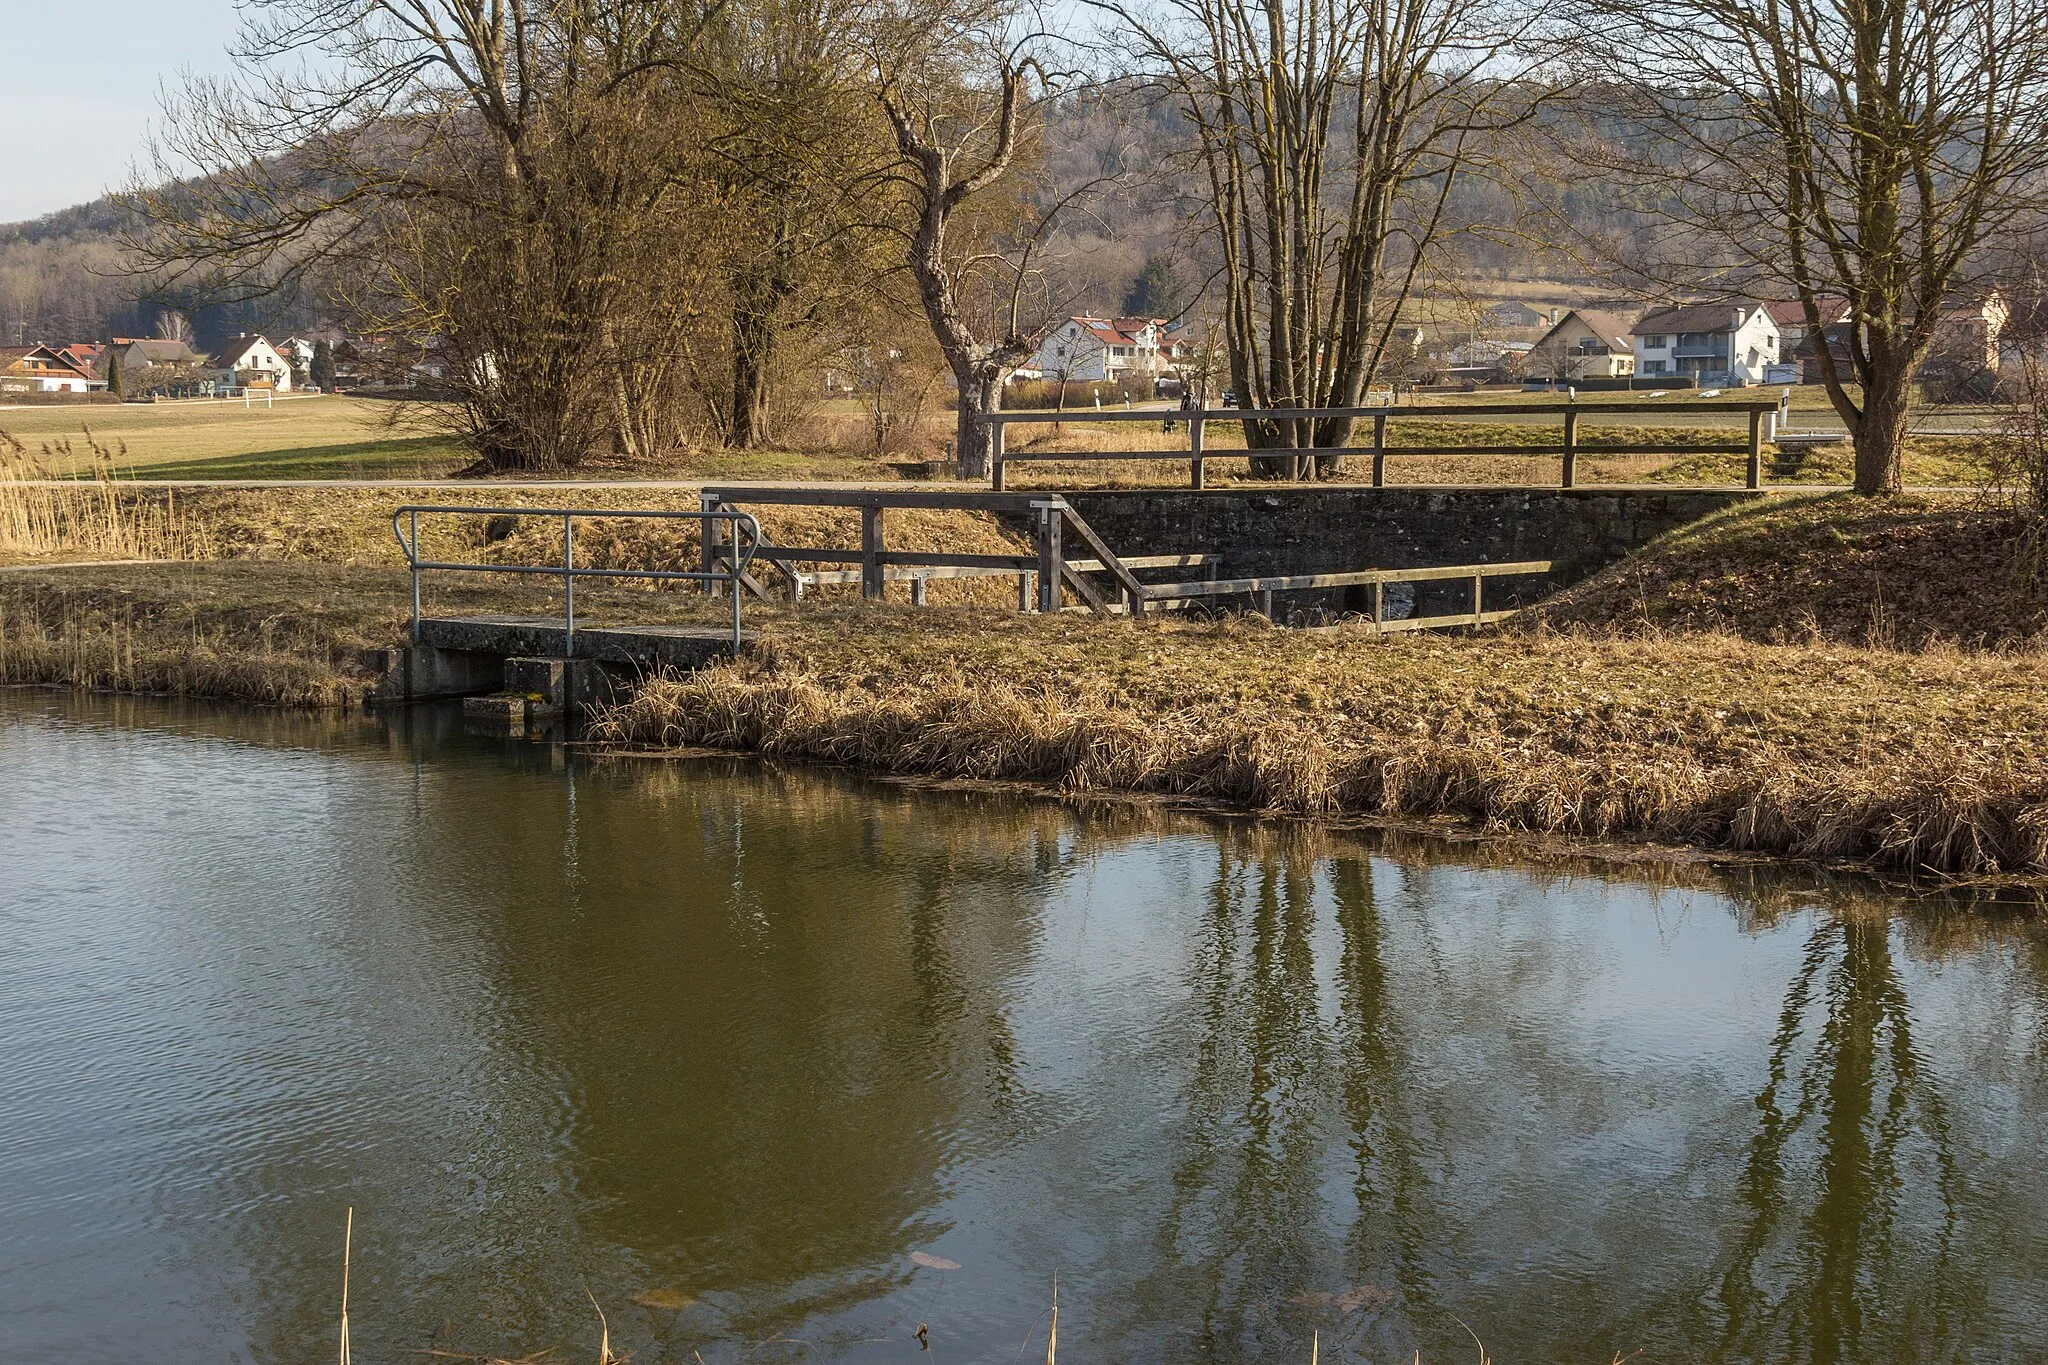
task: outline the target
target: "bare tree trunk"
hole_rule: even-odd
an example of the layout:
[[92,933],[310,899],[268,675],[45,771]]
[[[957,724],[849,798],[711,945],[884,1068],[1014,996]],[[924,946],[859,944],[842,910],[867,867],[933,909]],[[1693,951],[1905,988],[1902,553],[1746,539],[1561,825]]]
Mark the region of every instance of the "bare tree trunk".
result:
[[959,400],[956,430],[956,466],[959,477],[966,480],[980,480],[989,476],[993,460],[995,425],[980,420],[985,415],[1001,411],[1001,385],[999,372],[984,368],[979,373],[959,377]]
[[760,449],[771,441],[768,403],[775,321],[744,301],[733,312],[731,416],[728,444],[739,449]]
[[1872,361],[1861,412],[1852,429],[1854,453],[1854,487],[1858,493],[1869,495],[1897,492],[1902,485],[1902,465],[1908,425],[1914,363],[1906,356],[1882,353]]

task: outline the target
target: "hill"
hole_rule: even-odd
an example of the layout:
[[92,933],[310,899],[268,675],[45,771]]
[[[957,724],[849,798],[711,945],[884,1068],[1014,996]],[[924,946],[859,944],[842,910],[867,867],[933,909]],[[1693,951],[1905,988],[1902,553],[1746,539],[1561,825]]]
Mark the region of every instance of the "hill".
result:
[[1771,498],[1744,505],[1676,531],[1544,604],[1544,622],[1638,633],[1713,631],[1763,643],[1831,643],[1916,649],[1947,643],[1973,649],[2013,649],[2048,640],[2048,585],[2024,586],[2017,570],[2020,524],[2014,515],[1972,495],[1905,496],[1875,500],[1844,494]]

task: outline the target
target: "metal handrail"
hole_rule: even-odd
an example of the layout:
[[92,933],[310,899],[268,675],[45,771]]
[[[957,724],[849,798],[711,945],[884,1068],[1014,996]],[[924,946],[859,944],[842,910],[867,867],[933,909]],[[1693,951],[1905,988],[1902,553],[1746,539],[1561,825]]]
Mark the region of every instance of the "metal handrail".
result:
[[[1763,428],[1768,415],[1781,410],[1779,401],[1627,401],[1580,403],[1575,396],[1565,403],[1444,404],[1314,408],[1158,408],[1109,411],[1033,409],[983,414],[976,419],[992,428],[991,488],[1004,489],[1006,463],[1103,460],[1189,462],[1192,489],[1204,488],[1204,461],[1220,458],[1284,459],[1290,462],[1290,477],[1301,477],[1299,461],[1321,455],[1370,456],[1373,487],[1385,487],[1388,457],[1432,455],[1556,455],[1562,459],[1560,487],[1576,487],[1576,458],[1581,454],[1746,454],[1748,489],[1761,489]],[[1578,443],[1579,419],[1648,413],[1746,413],[1749,426],[1747,444],[1679,445],[1652,443],[1589,446]],[[1188,427],[1189,448],[1094,452],[1006,452],[1007,429],[1016,424],[1057,425],[1067,423],[1160,422]],[[1388,422],[1503,417],[1558,416],[1564,421],[1560,443],[1537,446],[1388,446]],[[1222,451],[1204,448],[1204,427],[1213,423],[1294,422],[1334,417],[1372,420],[1372,445],[1335,447],[1280,447]]]
[[[392,529],[410,567],[412,592],[412,639],[416,645],[421,637],[421,573],[430,570],[547,575],[563,579],[565,595],[564,657],[574,656],[574,581],[578,578],[633,578],[670,581],[722,582],[731,586],[732,643],[736,654],[741,645],[741,584],[760,540],[760,525],[753,515],[730,507],[687,511],[445,505],[403,505],[392,516]],[[573,525],[577,519],[686,519],[700,522],[700,535],[709,535],[711,522],[726,522],[731,533],[726,539],[739,553],[721,559],[729,568],[688,570],[577,568],[574,563]],[[419,558],[419,517],[423,514],[446,514],[553,518],[562,521],[563,558],[559,567],[428,560]]]

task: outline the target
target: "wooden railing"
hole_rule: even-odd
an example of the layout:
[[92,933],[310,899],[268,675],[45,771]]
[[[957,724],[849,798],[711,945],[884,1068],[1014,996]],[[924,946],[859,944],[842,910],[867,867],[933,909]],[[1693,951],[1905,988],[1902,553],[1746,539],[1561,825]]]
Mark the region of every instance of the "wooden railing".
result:
[[[1550,574],[1551,561],[1380,569],[1219,579],[1220,555],[1201,553],[1120,557],[1063,497],[1048,494],[837,488],[712,487],[700,492],[706,528],[701,576],[709,592],[721,591],[724,581],[765,600],[769,590],[744,567],[767,565],[783,575],[796,602],[810,586],[859,583],[868,600],[882,600],[890,582],[909,582],[913,604],[923,605],[927,579],[1015,575],[1018,585],[1018,611],[1059,612],[1069,591],[1097,615],[1142,615],[1153,611],[1183,609],[1196,600],[1247,596],[1271,620],[1274,593],[1370,586],[1370,620],[1381,632],[1485,624],[1503,619],[1513,612],[1484,609],[1484,579]],[[885,543],[888,510],[907,509],[984,511],[1029,518],[1034,552],[1014,555],[889,550]],[[737,545],[718,530],[740,511],[738,503],[851,508],[860,512],[861,544],[859,550],[774,544],[749,515],[741,532],[752,539]],[[1386,584],[1468,580],[1472,590],[1470,611],[1388,620],[1383,607]],[[1201,569],[1201,579],[1145,583],[1136,574],[1171,569]],[[846,569],[808,567],[815,565],[856,565]]]
[[[1762,453],[1767,421],[1774,425],[1781,406],[1777,401],[1722,402],[1691,400],[1672,402],[1450,404],[1434,406],[1262,409],[1170,409],[1056,412],[1041,410],[994,413],[983,418],[994,427],[991,488],[1004,489],[1006,465],[1027,462],[1124,461],[1188,462],[1191,488],[1204,488],[1204,461],[1223,457],[1286,461],[1288,478],[1301,479],[1316,456],[1370,457],[1372,487],[1385,487],[1388,458],[1406,456],[1518,455],[1559,457],[1561,488],[1575,487],[1579,455],[1659,455],[1746,454],[1748,488],[1762,487]],[[1749,422],[1745,444],[1684,444],[1657,442],[1582,444],[1579,427],[1583,418],[1655,413],[1746,413]],[[1116,451],[1012,452],[1006,448],[1006,428],[1021,424],[1061,424],[1069,422],[1186,425],[1187,448]],[[1344,416],[1371,423],[1371,445],[1218,451],[1205,445],[1205,427],[1216,422],[1303,422]],[[1457,420],[1482,417],[1545,417],[1561,421],[1559,440],[1543,444],[1390,446],[1387,442],[1388,422]]]

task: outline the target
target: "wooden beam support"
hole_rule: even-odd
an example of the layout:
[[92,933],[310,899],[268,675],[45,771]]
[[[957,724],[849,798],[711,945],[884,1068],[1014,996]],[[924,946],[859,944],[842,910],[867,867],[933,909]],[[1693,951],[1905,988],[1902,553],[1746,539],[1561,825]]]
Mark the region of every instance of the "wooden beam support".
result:
[[1063,557],[1061,553],[1061,532],[1065,503],[1057,501],[1038,503],[1037,508],[1037,539],[1038,609],[1042,614],[1060,610],[1062,603]]
[[861,526],[862,540],[861,557],[863,598],[873,601],[884,601],[886,580],[883,573],[884,508],[877,506],[867,506],[861,508]]

